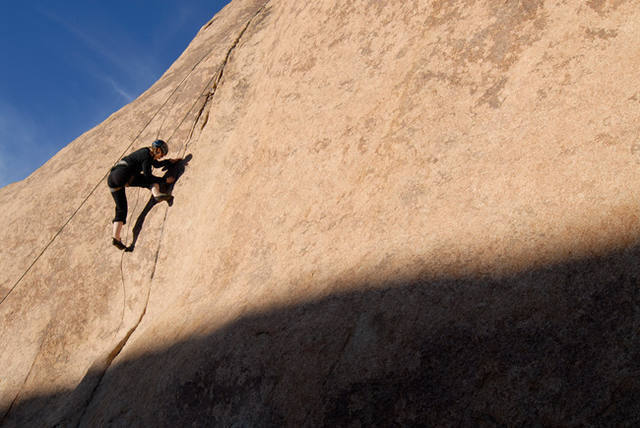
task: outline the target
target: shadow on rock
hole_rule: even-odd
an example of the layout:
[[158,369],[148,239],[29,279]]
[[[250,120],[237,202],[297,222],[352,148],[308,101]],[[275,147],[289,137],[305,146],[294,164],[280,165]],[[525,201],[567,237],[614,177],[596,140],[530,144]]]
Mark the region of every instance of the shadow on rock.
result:
[[[360,289],[293,306],[247,316],[205,337],[194,338],[113,366],[105,375],[80,422],[82,426],[419,426],[638,426],[640,419],[640,330],[639,246],[604,256],[552,265],[502,278],[475,277],[453,278],[419,275],[410,280],[377,284],[342,284]],[[80,417],[71,392],[36,397],[17,403],[7,418],[9,426],[53,424],[75,425]],[[50,420],[53,408],[60,417]],[[90,371],[87,378],[100,375]]]
[[[166,179],[173,176],[176,180],[172,183],[165,183],[160,186],[160,192],[171,195],[174,187],[178,180],[185,171],[187,166],[191,160],[193,156],[190,154],[174,164],[162,168],[165,172],[162,178]],[[141,212],[137,219],[133,229],[133,237],[132,242],[126,249],[127,252],[132,252],[134,250],[145,220],[148,214],[155,205],[160,203],[151,195],[147,203]]]

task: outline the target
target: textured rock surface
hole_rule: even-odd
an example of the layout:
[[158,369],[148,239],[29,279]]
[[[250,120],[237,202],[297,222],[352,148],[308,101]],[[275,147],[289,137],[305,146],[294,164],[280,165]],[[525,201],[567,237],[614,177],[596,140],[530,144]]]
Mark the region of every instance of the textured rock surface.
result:
[[[638,213],[640,146],[640,6],[629,0],[592,1],[494,0],[312,2],[235,0],[203,28],[183,55],[151,89],[100,125],[77,139],[25,181],[0,189],[0,203],[8,214],[8,227],[2,230],[0,286],[0,414],[5,425],[293,425],[530,425],[639,424],[640,418],[640,315]],[[190,153],[194,158],[175,188],[175,206],[158,205],[148,213],[134,253],[115,252],[109,240],[113,203],[104,183],[105,172],[124,154],[159,136],[170,140],[172,158]],[[129,235],[149,196],[143,191],[131,190]]]

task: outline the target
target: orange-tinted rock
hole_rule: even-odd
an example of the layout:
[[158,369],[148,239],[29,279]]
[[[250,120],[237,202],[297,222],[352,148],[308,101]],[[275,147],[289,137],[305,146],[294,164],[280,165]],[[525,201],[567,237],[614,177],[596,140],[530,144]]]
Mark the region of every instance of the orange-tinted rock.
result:
[[[0,202],[8,214],[8,227],[1,231],[0,404],[6,425],[290,425],[541,425],[634,424],[640,415],[638,369],[640,312],[638,231],[640,67],[640,6],[630,1],[495,1],[491,0],[311,2],[236,0],[207,24],[168,72],[138,99],[69,145],[28,179],[0,190]],[[120,253],[109,243],[113,203],[104,179],[109,167],[130,150],[150,144],[158,136],[170,141],[170,157],[194,156],[174,189],[175,203],[150,209],[133,253]],[[128,241],[149,196],[146,191],[129,189]]]

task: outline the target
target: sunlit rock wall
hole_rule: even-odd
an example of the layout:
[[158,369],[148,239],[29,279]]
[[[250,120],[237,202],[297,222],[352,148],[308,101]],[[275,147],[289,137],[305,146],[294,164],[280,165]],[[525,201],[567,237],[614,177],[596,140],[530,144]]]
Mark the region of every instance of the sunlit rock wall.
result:
[[[11,212],[2,250],[0,398],[5,424],[156,425],[328,426],[363,425],[566,425],[638,423],[640,404],[629,397],[639,393],[638,197],[640,186],[640,80],[640,6],[631,1],[306,1],[234,1],[204,27],[174,66],[145,95],[69,145],[29,179],[0,190],[0,202]],[[103,176],[122,155],[158,137],[169,139],[172,157],[193,156],[175,188],[174,206],[158,205],[149,212],[133,253],[117,253],[109,241],[113,204]],[[149,197],[145,191],[130,190],[127,240]],[[69,193],[64,205],[49,196],[57,192]]]

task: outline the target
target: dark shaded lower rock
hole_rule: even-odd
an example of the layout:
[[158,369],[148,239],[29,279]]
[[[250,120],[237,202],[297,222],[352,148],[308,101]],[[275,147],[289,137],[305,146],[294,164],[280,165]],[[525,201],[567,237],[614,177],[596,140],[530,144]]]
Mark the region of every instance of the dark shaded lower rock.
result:
[[[247,317],[210,336],[176,344],[170,348],[111,368],[86,413],[83,425],[138,426],[147,425],[236,426],[491,426],[514,425],[571,426],[634,426],[640,423],[640,386],[640,299],[636,264],[640,251],[637,247],[607,256],[547,267],[506,278],[422,278],[334,296],[306,304]],[[12,413],[14,422],[29,411],[29,401],[20,403]]]

